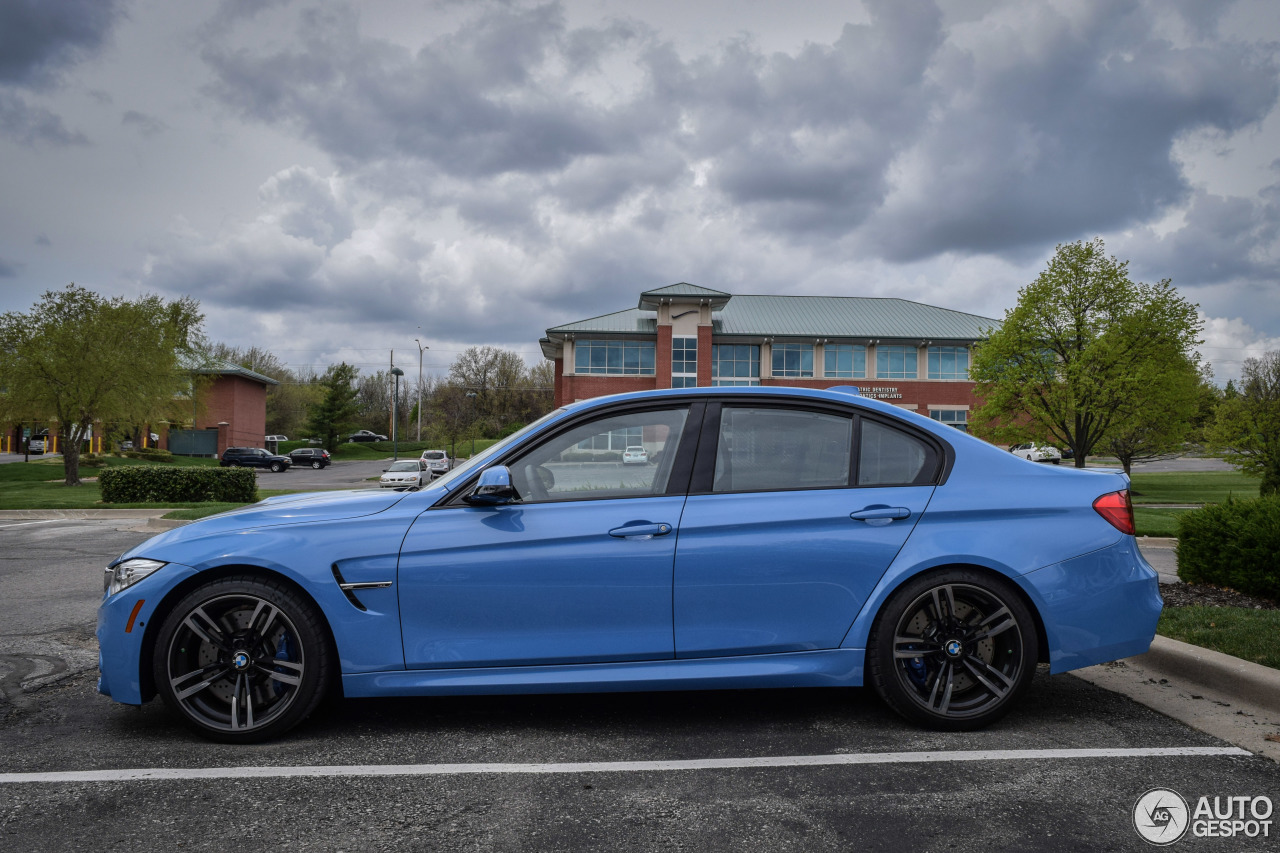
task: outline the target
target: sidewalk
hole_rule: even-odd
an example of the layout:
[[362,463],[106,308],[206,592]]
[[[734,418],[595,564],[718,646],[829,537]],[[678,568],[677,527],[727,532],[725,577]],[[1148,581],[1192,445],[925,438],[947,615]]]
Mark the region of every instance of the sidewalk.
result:
[[164,519],[162,516],[172,511],[172,507],[161,507],[154,509],[42,509],[20,510],[0,510],[0,521],[13,520],[104,519],[134,520],[138,524],[130,529],[160,532],[190,523],[186,521]]

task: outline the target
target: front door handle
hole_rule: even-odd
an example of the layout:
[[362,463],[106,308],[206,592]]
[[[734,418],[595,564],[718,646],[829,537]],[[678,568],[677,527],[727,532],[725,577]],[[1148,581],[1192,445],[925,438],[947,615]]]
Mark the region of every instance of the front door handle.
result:
[[865,521],[872,526],[882,526],[890,523],[894,520],[908,518],[911,514],[910,509],[903,507],[873,506],[850,514],[851,519]]
[[665,523],[658,523],[640,522],[626,525],[610,530],[608,534],[616,538],[633,539],[647,539],[668,534],[672,529],[672,525]]

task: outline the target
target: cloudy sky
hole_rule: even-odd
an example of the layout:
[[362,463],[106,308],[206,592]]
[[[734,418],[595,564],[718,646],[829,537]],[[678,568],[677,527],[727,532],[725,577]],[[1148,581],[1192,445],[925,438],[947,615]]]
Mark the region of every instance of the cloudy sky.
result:
[[1205,355],[1220,382],[1237,375],[1242,359],[1280,346],[1280,21],[1274,0],[1063,0],[1052,2],[981,0],[564,0],[550,3],[461,0],[191,0],[0,0],[0,310],[28,310],[43,291],[74,282],[108,294],[195,295],[213,340],[266,347],[297,368],[347,360],[370,370],[386,365],[389,350],[411,372],[423,339],[428,369],[445,367],[465,345],[497,343],[539,360],[537,341],[548,326],[634,306],[639,291],[683,280],[733,293],[894,296],[1000,318],[1061,242],[1100,236],[1140,281],[1168,278],[1206,315]]

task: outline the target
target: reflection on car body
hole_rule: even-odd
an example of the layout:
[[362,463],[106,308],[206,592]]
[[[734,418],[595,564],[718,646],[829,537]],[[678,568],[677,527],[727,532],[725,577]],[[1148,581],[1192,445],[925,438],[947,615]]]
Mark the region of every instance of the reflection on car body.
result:
[[[132,549],[108,568],[99,619],[102,693],[134,705],[158,694],[182,720],[209,738],[244,742],[276,736],[302,721],[330,688],[352,697],[803,686],[871,686],[897,712],[920,725],[947,730],[975,729],[1003,716],[1028,687],[1039,660],[1055,673],[1142,653],[1150,643],[1161,607],[1156,576],[1135,548],[1127,478],[1121,473],[1032,466],[949,426],[859,395],[856,389],[699,388],[619,395],[566,405],[416,491],[371,490],[282,496],[169,531]],[[649,453],[646,465],[623,465],[618,454],[638,445]]]

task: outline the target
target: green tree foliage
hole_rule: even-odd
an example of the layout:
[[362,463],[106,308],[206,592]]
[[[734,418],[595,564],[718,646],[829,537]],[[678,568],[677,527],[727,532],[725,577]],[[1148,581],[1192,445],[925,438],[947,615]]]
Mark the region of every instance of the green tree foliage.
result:
[[1112,426],[1100,446],[1119,460],[1126,474],[1130,473],[1133,462],[1166,458],[1182,452],[1188,439],[1193,433],[1202,403],[1201,388],[1205,380],[1190,359],[1174,358],[1166,362],[1141,365],[1142,373],[1133,393],[1132,406]]
[[1034,438],[1071,447],[1077,467],[1084,467],[1085,459],[1112,431],[1136,429],[1145,417],[1144,406],[1151,398],[1169,399],[1187,376],[1180,366],[1190,364],[1193,375],[1199,364],[1193,351],[1201,325],[1195,306],[1180,297],[1167,279],[1154,285],[1131,282],[1126,263],[1106,255],[1102,240],[1059,245],[1045,272],[1020,292],[1018,304],[1006,314],[1003,325],[975,350],[971,375],[984,402],[971,419],[976,433],[992,440],[1010,442]]
[[1214,421],[1207,431],[1208,444],[1220,455],[1246,473],[1263,477],[1260,492],[1263,496],[1280,494],[1280,352],[1272,351],[1259,358],[1246,359],[1243,365],[1241,384],[1219,402]]
[[67,485],[79,485],[80,446],[94,424],[130,423],[141,424],[169,419],[191,379],[181,360],[193,357],[199,347],[202,318],[197,301],[189,297],[169,302],[150,294],[135,299],[107,298],[72,283],[63,290],[46,292],[28,314],[12,312],[0,316],[0,372],[6,387],[0,394],[0,407],[6,420],[56,420]]
[[320,402],[312,407],[307,427],[312,436],[320,438],[325,448],[332,452],[336,450],[341,435],[355,428],[359,409],[355,384],[358,370],[344,362],[338,365],[330,366],[319,382],[325,393]]

